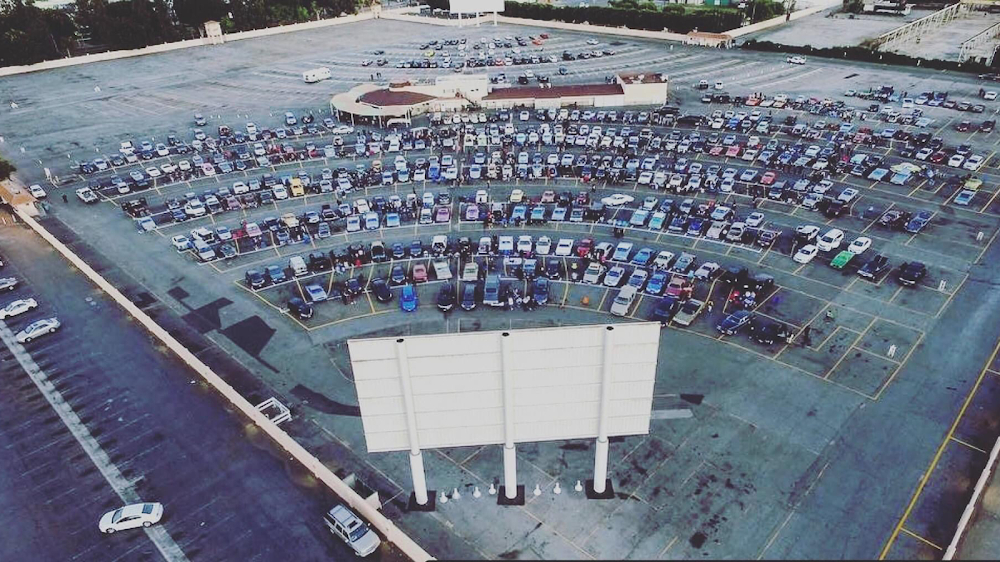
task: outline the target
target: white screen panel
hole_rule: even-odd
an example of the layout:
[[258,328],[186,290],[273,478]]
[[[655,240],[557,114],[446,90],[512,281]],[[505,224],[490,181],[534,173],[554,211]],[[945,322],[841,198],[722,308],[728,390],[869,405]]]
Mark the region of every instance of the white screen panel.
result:
[[[507,368],[512,386],[514,440],[522,442],[596,437],[600,407],[606,326],[600,325],[509,331],[505,338],[500,331],[406,337],[400,345],[395,338],[352,340],[348,342],[369,453],[409,449],[410,444],[397,349],[402,344],[407,359],[418,443],[422,449],[502,443],[504,439],[503,340],[507,341],[509,364]],[[648,433],[660,333],[657,323],[614,324],[609,412],[609,436]]]
[[470,14],[492,12],[504,12],[504,0],[450,0],[450,13],[457,14],[455,13]]

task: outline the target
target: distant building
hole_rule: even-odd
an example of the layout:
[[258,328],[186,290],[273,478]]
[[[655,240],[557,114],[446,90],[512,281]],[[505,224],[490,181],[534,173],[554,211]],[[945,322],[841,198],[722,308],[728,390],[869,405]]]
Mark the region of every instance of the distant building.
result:
[[554,108],[572,105],[602,107],[653,105],[663,105],[667,101],[668,77],[659,73],[623,73],[616,76],[613,83],[553,86],[546,84],[521,87],[495,87],[491,90],[487,75],[438,76],[432,83],[398,82],[384,87],[374,84],[361,84],[344,93],[333,96],[330,101],[331,109],[344,122],[367,122],[384,126],[390,122],[408,121],[414,116],[429,112],[457,111],[473,105],[488,108],[530,107],[541,108]]

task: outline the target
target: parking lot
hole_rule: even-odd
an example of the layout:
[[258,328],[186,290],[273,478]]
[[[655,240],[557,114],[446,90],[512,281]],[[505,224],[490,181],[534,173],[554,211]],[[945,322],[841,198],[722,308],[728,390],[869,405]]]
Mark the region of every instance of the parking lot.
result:
[[[12,508],[3,521],[21,539],[6,541],[0,549],[5,559],[26,556],[71,560],[150,559],[175,547],[193,561],[202,557],[271,560],[288,553],[290,541],[303,558],[350,557],[349,547],[326,538],[321,516],[335,500],[315,485],[302,469],[287,463],[280,452],[222,409],[216,397],[184,373],[185,368],[151,345],[147,336],[131,326],[117,306],[94,288],[29,231],[8,226],[4,239],[19,244],[5,246],[3,276],[18,280],[13,290],[5,291],[3,304],[31,298],[32,309],[3,319],[4,327],[15,334],[40,319],[57,318],[61,324],[53,333],[41,332],[22,344],[58,396],[54,403],[72,409],[103,456],[103,463],[93,460],[22,368],[7,346],[3,348],[5,398],[0,429],[9,469],[3,486]],[[111,488],[105,475],[118,473],[126,484],[125,493],[163,504],[166,542],[138,531],[123,531],[110,536],[98,532],[99,516],[122,505],[121,490]],[[291,526],[277,521],[307,514],[300,525]],[[379,558],[394,561],[400,555],[387,546]]]
[[[814,61],[792,66],[776,55],[709,51],[624,41],[607,60],[568,61],[566,77],[548,69],[553,81],[601,81],[613,68],[668,72],[677,115],[705,115],[698,123],[639,122],[639,114],[655,108],[617,108],[619,119],[539,119],[535,113],[468,125],[474,129],[512,124],[512,141],[456,150],[443,142],[377,155],[355,151],[355,137],[366,128],[339,134],[323,122],[325,98],[375,70],[358,64],[381,47],[389,59],[414,51],[434,33],[446,38],[535,34],[514,28],[442,29],[388,22],[413,37],[396,54],[367,36],[338,53],[334,80],[317,89],[300,83],[301,71],[330,59],[304,55],[295,42],[337,41],[312,33],[224,46],[235,57],[211,79],[197,81],[190,72],[132,93],[107,84],[78,104],[60,87],[29,95],[49,74],[7,80],[3,93],[22,100],[14,122],[59,118],[61,95],[67,112],[101,105],[177,96],[183,84],[198,95],[140,118],[97,111],[78,128],[75,148],[55,129],[30,137],[14,130],[0,147],[27,145],[24,161],[39,158],[65,181],[48,195],[56,217],[257,375],[323,433],[306,435],[315,448],[328,438],[354,452],[353,462],[372,472],[398,523],[436,556],[611,558],[721,556],[763,557],[876,556],[890,537],[894,556],[939,555],[955,515],[949,509],[925,511],[901,532],[892,533],[972,381],[952,373],[978,371],[996,340],[990,250],[997,231],[996,132],[979,130],[998,108],[976,94],[982,83],[962,77]],[[648,272],[622,317],[648,320],[668,289],[649,288],[655,270],[675,269],[679,299],[704,302],[688,327],[669,321],[663,333],[651,435],[616,440],[612,453],[616,501],[584,502],[571,486],[590,471],[589,442],[520,444],[521,481],[544,492],[519,509],[505,510],[471,496],[499,479],[498,448],[442,450],[428,460],[429,487],[443,493],[459,488],[463,499],[439,505],[434,517],[399,510],[410,482],[404,457],[365,454],[360,422],[347,411],[355,402],[344,338],[616,321],[614,299],[639,269]],[[316,130],[274,139],[265,166],[248,157],[245,170],[141,175],[147,190],[126,179],[128,193],[111,183],[111,176],[193,158],[175,153],[88,175],[71,164],[116,155],[120,140],[191,143],[192,114],[205,113],[210,137],[221,123],[241,131],[248,120],[275,132],[286,110],[300,116],[314,112]],[[809,113],[826,98],[868,115],[871,101],[843,94],[892,83],[898,99],[936,91],[985,107],[982,113],[921,104],[924,125],[852,115],[850,134],[839,130],[840,117]],[[545,306],[488,306],[478,288],[473,311],[460,310],[464,284],[479,286],[487,271],[495,271],[504,286],[534,297],[541,272],[550,279]],[[625,146],[519,145],[515,136],[543,126],[614,128]],[[808,240],[795,235],[804,226],[843,231],[841,245],[802,264],[794,258]],[[377,298],[373,281],[397,276],[407,286],[419,271],[414,312],[401,312],[401,290],[394,283],[390,303]],[[701,103],[701,78],[738,97],[761,91],[770,104]],[[309,319],[288,313],[289,299],[310,300],[313,285],[327,294],[359,293],[316,303]],[[192,242],[199,227],[211,229],[211,260],[171,245],[175,235]],[[756,314],[754,333],[721,334],[717,327],[740,308]],[[871,176],[906,162],[934,172],[899,183]],[[921,131],[941,142],[924,160],[900,154]],[[712,126],[728,112],[758,112],[751,131]],[[965,143],[984,160],[976,171],[947,165],[947,160]],[[841,271],[828,264],[860,236],[872,243]],[[553,31],[544,49],[587,49],[585,38]],[[975,448],[959,449],[970,458],[942,467],[967,475],[986,460]],[[170,66],[173,55],[121,62],[122,71]],[[276,265],[286,279],[248,287],[248,269],[262,273]],[[911,287],[898,281],[902,263],[925,263],[926,271]],[[432,156],[463,181],[428,181]],[[194,197],[206,208],[210,190],[219,208],[173,219]],[[453,310],[442,315],[437,306],[441,287],[454,283]],[[645,248],[674,255],[659,268],[636,257]],[[890,264],[868,279],[857,272],[878,253]],[[632,243],[619,258],[580,247]],[[625,128],[651,133],[628,155]],[[400,69],[386,63],[382,78],[446,70]],[[73,193],[92,182],[98,201],[86,206]],[[797,107],[774,107],[776,94],[807,99]],[[250,199],[227,203],[237,181],[246,184]],[[359,198],[376,214],[371,228],[346,216],[366,217]],[[849,158],[861,154],[875,158],[856,175]],[[632,199],[597,211],[592,204],[617,195]],[[287,198],[277,199],[262,174],[285,186]],[[238,97],[212,93],[215,83],[247,93]],[[371,242],[382,243],[388,259],[372,261]],[[594,283],[583,279],[589,265],[604,262]],[[395,155],[404,156],[409,181],[400,181]],[[485,171],[495,152],[501,152],[494,180]],[[292,191],[302,172],[310,177],[300,196]],[[611,156],[602,178],[593,157]],[[435,257],[435,236],[447,236],[447,247]],[[858,190],[840,206],[829,204],[848,189]],[[605,282],[614,267],[624,268],[617,284]],[[818,150],[804,165],[794,164],[814,144]],[[434,261],[447,263],[451,279],[442,279]],[[923,210],[930,216],[925,226],[909,225]],[[297,275],[290,258],[301,257],[307,270]],[[337,192],[342,168],[352,190]],[[563,239],[572,240],[568,255],[555,255]],[[681,253],[694,255],[694,264],[678,267]],[[783,335],[766,344],[766,325]],[[715,238],[708,236],[714,221],[726,223]],[[242,69],[236,56],[260,59]],[[983,182],[973,188],[962,175],[973,174]],[[756,226],[746,224],[752,213],[764,214]],[[709,186],[710,167],[717,166],[715,188]],[[787,149],[794,158],[785,165],[778,158]],[[798,191],[796,181],[819,173]],[[479,271],[460,279],[471,262]],[[829,549],[850,539],[848,551]],[[729,236],[739,221],[747,232]],[[535,278],[524,267],[535,258]],[[688,189],[693,174],[704,184]],[[773,125],[757,133],[761,119]],[[484,236],[492,250],[479,251]]]

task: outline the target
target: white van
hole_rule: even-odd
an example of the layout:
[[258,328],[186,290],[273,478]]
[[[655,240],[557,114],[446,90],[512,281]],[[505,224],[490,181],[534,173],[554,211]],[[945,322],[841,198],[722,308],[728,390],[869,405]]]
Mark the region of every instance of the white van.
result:
[[324,67],[308,70],[303,73],[303,80],[307,83],[314,83],[331,78],[331,73],[330,68]]
[[308,269],[306,264],[304,260],[301,256],[294,256],[289,259],[289,266],[293,271],[295,277],[299,277],[304,276],[308,274]]
[[194,241],[194,250],[200,260],[204,262],[214,261],[217,257],[217,256],[213,248],[207,243],[201,239],[195,238]]

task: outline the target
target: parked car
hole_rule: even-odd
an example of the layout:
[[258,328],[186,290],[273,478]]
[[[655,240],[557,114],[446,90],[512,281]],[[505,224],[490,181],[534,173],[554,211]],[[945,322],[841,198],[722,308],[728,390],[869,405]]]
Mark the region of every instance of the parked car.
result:
[[56,317],[52,317],[34,321],[30,324],[18,332],[15,336],[16,341],[23,344],[31,341],[43,335],[53,333],[62,326],[60,322]]
[[349,509],[342,505],[337,505],[324,515],[324,523],[331,533],[345,542],[360,557],[368,556],[377,550],[381,542],[377,534],[369,528],[367,524],[363,521]]
[[747,310],[738,310],[728,315],[717,327],[717,330],[724,335],[734,335],[746,328],[749,323],[753,318],[753,313]]
[[151,526],[159,522],[163,515],[163,508],[162,504],[154,502],[128,505],[107,513],[102,516],[98,524],[100,532],[110,534],[119,531]]

